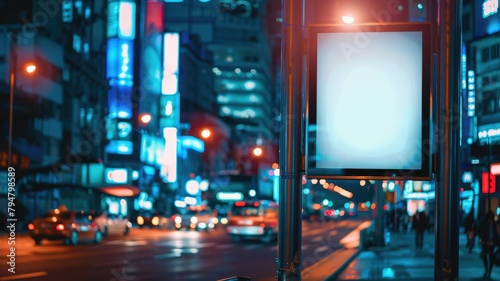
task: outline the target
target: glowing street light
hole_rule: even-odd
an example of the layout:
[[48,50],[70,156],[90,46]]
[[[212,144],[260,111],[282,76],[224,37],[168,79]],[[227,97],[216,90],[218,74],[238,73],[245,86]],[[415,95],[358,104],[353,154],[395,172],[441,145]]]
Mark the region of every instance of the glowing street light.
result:
[[[13,106],[15,86],[16,79],[17,65],[17,56],[16,51],[12,45],[10,50],[11,54],[10,71],[10,92],[9,111],[8,146],[8,167],[10,167],[12,162],[12,139],[13,117],[13,110],[14,106]],[[36,65],[32,63],[28,63],[30,64],[25,65],[24,70],[29,74],[33,74],[36,69]]]
[[263,152],[262,148],[258,147],[257,147],[253,149],[253,154],[256,156],[260,156],[264,153]]
[[353,16],[347,15],[346,16],[342,16],[342,22],[346,24],[350,24],[354,23],[355,19]]
[[201,133],[201,136],[206,139],[210,137],[211,133],[212,132],[208,129],[204,129]]
[[140,121],[144,124],[148,124],[152,119],[152,118],[151,114],[147,113],[143,114],[140,117]]
[[35,72],[37,67],[36,66],[36,65],[32,63],[28,63],[25,67],[25,71],[30,74],[34,73]]

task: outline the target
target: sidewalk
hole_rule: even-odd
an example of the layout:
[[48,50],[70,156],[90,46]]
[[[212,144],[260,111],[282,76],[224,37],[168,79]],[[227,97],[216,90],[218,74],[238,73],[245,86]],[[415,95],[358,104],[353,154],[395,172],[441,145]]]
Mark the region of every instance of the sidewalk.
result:
[[[364,250],[351,251],[349,256],[345,254],[345,249],[343,253],[334,253],[328,258],[329,262],[325,261],[319,270],[324,271],[330,268],[330,276],[316,277],[307,278],[303,275],[305,281],[335,280],[339,281],[350,280],[402,280],[423,281],[434,280],[434,264],[435,240],[434,233],[425,232],[424,241],[424,248],[420,251],[415,251],[415,236],[414,232],[402,232],[391,234],[389,245],[382,247],[376,247]],[[459,281],[475,281],[484,280],[483,275],[484,271],[482,261],[479,256],[480,254],[480,247],[476,238],[476,244],[471,254],[466,248],[466,238],[462,231],[459,237]],[[490,280],[500,280],[500,267],[496,266],[493,270]]]

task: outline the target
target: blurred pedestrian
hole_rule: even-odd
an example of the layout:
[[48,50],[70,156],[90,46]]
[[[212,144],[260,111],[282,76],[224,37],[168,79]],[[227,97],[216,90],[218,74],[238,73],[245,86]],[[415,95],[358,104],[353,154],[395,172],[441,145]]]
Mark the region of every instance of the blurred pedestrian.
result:
[[483,261],[485,272],[483,278],[490,278],[493,266],[494,266],[494,251],[495,247],[498,243],[500,235],[499,235],[497,223],[494,220],[494,215],[492,211],[489,211],[486,215],[481,222],[479,226],[479,232],[481,243],[482,248],[481,253],[481,257]]
[[418,251],[422,250],[423,246],[423,239],[425,231],[427,228],[427,217],[424,211],[417,211],[412,218],[412,227],[415,231],[415,238],[416,250]]
[[466,236],[467,242],[466,247],[469,251],[470,254],[475,244],[475,241],[478,230],[478,226],[477,222],[474,217],[473,210],[471,210],[464,220],[464,229]]

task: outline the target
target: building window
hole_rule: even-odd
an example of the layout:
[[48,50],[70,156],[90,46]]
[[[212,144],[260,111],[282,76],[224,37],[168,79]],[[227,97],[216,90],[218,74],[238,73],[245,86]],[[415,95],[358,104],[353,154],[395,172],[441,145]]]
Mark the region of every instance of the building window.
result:
[[499,49],[500,45],[498,44],[494,44],[496,45],[491,46],[491,58],[492,60],[500,58],[499,57]]
[[490,60],[490,49],[488,46],[487,48],[483,48],[481,51],[481,60],[482,62],[486,62]]
[[86,20],[90,20],[92,12],[90,7],[88,5],[85,9],[85,15],[84,15]]
[[58,157],[60,153],[60,142],[54,138],[46,137],[46,140],[42,143],[44,154],[47,155],[54,157]]
[[77,34],[73,34],[73,48],[76,52],[80,53],[81,51],[81,37]]
[[464,16],[463,14],[462,21],[463,21],[462,24],[462,31],[465,32],[469,32],[470,30],[470,14],[465,14]]

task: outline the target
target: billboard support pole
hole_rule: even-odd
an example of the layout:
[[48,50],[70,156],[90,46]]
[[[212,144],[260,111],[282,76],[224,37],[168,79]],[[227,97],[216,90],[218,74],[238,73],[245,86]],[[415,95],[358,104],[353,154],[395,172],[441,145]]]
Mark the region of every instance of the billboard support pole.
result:
[[277,271],[277,279],[281,281],[287,280],[301,280],[301,235],[302,231],[301,220],[302,204],[301,200],[302,192],[301,180],[302,152],[302,126],[303,118],[302,101],[304,93],[303,88],[303,73],[305,69],[303,63],[303,44],[304,0],[282,0],[282,32],[283,36],[281,44],[282,55],[281,70],[282,77],[281,86],[281,119],[279,159],[280,171],[278,243]]
[[439,82],[437,96],[437,107],[438,111],[437,118],[438,132],[442,132],[437,139],[439,168],[436,174],[436,201],[435,256],[434,280],[458,280],[458,238],[459,232],[458,211],[459,193],[458,186],[459,156],[458,151],[460,112],[460,92],[461,27],[461,9],[462,1],[446,0],[439,0],[436,13],[438,22],[439,46]]

